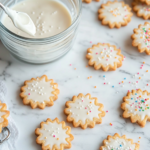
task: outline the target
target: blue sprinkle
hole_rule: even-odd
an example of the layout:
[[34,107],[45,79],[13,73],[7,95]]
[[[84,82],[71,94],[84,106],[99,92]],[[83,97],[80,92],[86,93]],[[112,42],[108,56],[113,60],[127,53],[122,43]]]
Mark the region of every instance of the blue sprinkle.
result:
[[141,111],[141,110],[142,109],[138,110]]
[[136,100],[135,102],[137,102]]
[[133,100],[133,98],[130,99]]
[[122,145],[119,146],[122,147]]
[[105,76],[106,75],[102,76],[105,77]]
[[126,78],[123,79],[126,80]]
[[114,88],[114,86],[111,87]]
[[134,94],[137,95],[137,93]]

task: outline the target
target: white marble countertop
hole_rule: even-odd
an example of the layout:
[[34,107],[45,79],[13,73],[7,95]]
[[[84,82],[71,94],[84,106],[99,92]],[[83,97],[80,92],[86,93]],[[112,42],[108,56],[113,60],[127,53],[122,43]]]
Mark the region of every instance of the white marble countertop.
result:
[[[40,124],[40,122],[44,121],[48,118],[55,119],[53,118],[58,117],[60,121],[66,121],[66,117],[63,111],[65,107],[65,102],[71,99],[73,95],[91,93],[92,96],[98,98],[99,102],[104,104],[104,110],[108,112],[104,118],[102,124],[94,126],[96,128],[83,130],[80,128],[74,128],[71,123],[67,123],[67,125],[71,126],[74,137],[71,150],[98,150],[101,145],[103,140],[109,135],[113,135],[115,133],[126,134],[128,138],[132,138],[134,142],[138,142],[141,136],[140,145],[140,150],[150,150],[150,129],[149,131],[150,122],[149,121],[143,129],[136,124],[132,124],[129,119],[122,118],[122,111],[120,107],[123,98],[126,94],[128,90],[140,88],[150,90],[150,86],[145,85],[150,82],[149,74],[150,76],[150,56],[147,56],[145,53],[141,54],[137,51],[137,48],[132,47],[132,42],[130,37],[132,34],[134,29],[140,24],[146,22],[141,18],[136,17],[135,12],[130,23],[125,27],[118,29],[110,29],[106,26],[102,26],[100,22],[97,18],[98,17],[97,13],[100,3],[94,2],[90,4],[83,4],[82,20],[79,27],[79,33],[72,49],[66,56],[52,63],[43,65],[33,65],[24,63],[12,58],[2,44],[0,42],[0,80],[5,80],[8,87],[8,92],[7,101],[12,118],[14,119],[19,130],[19,138],[16,144],[16,150],[39,150],[42,148],[35,143],[36,138],[34,131]],[[45,74],[50,78],[54,79],[59,85],[60,92],[59,97],[52,107],[47,107],[43,110],[37,109],[32,110],[29,106],[23,105],[22,101],[19,97],[20,88],[25,80]],[[92,68],[94,67],[86,67],[88,62],[85,57],[87,48],[91,47],[94,44],[98,44],[96,43],[101,42],[113,44],[121,48],[122,52],[126,58],[122,67],[113,72],[104,72],[99,70],[97,71]],[[135,82],[138,81],[137,87],[128,83],[130,82]],[[139,69],[143,61],[145,61],[143,69]],[[103,82],[110,82],[110,85],[104,85]],[[106,80],[102,79],[104,74],[106,76]],[[123,87],[119,82],[124,81]],[[92,76],[91,80],[86,78]],[[111,122],[114,126],[109,126]],[[131,77],[136,74],[135,78]],[[145,70],[149,70],[148,74]],[[137,78],[141,76],[141,80]],[[93,87],[97,85],[97,89]],[[140,75],[145,74],[145,77]],[[112,88],[113,84],[115,88]],[[138,71],[139,75],[137,75]]]

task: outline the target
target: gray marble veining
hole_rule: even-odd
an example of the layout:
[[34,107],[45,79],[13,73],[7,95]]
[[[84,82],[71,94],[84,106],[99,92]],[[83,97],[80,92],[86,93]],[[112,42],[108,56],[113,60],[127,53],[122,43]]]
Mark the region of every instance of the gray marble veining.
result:
[[[145,84],[150,84],[150,80],[149,76],[150,72],[150,64],[149,57],[144,53],[140,54],[132,45],[131,36],[135,27],[136,29],[138,25],[146,22],[141,18],[136,17],[135,12],[130,23],[125,27],[118,29],[110,29],[106,26],[102,26],[98,18],[97,12],[101,2],[93,2],[90,4],[83,4],[82,20],[79,27],[79,33],[76,39],[76,41],[71,51],[64,57],[52,63],[43,65],[36,65],[26,64],[17,60],[10,56],[8,52],[0,42],[0,79],[5,81],[9,90],[7,100],[11,114],[19,129],[20,135],[16,146],[16,150],[39,150],[42,148],[34,142],[36,138],[34,131],[40,124],[40,122],[45,121],[48,117],[52,119],[58,117],[60,121],[67,119],[63,112],[65,106],[65,102],[71,99],[73,95],[91,93],[92,96],[98,98],[99,102],[104,104],[104,110],[108,112],[103,119],[103,123],[94,127],[96,128],[83,130],[80,128],[74,128],[71,123],[67,123],[67,125],[71,126],[74,137],[71,150],[98,150],[101,145],[103,140],[110,134],[118,133],[122,135],[126,134],[128,138],[132,138],[134,142],[138,142],[141,136],[140,150],[149,150],[150,144],[150,129],[149,131],[150,122],[148,122],[144,128],[141,128],[137,125],[131,123],[129,119],[122,118],[122,111],[120,107],[123,98],[126,94],[128,90],[140,88],[150,91],[150,87]],[[23,105],[22,101],[19,97],[20,88],[25,80],[42,75],[45,74],[50,78],[54,79],[54,81],[58,83],[60,91],[59,97],[52,107],[47,107],[43,110],[37,109],[32,110],[29,106]],[[92,67],[86,67],[88,62],[85,57],[87,48],[91,47],[93,44],[97,44],[99,42],[103,42],[113,44],[120,48],[121,48],[123,54],[126,58],[123,63],[123,66],[116,71],[112,72],[95,71]],[[139,69],[143,61],[145,61],[143,69]],[[104,82],[110,82],[110,84],[104,85]],[[124,84],[120,84],[118,83],[124,80]],[[88,76],[92,76],[92,78],[88,80]],[[106,80],[102,77],[106,75]],[[141,80],[137,79],[141,75]],[[109,126],[111,122],[114,126]],[[125,2],[131,3],[129,0]],[[145,70],[149,70],[148,74]],[[135,84],[137,80],[139,84]],[[97,89],[93,87],[97,85]],[[138,71],[140,75],[137,75]],[[130,85],[129,82],[133,82]]]

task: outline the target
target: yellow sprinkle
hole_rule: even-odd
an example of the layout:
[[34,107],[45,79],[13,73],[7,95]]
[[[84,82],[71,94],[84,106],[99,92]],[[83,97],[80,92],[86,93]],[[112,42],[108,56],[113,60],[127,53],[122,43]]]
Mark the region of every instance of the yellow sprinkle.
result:
[[104,57],[101,58],[104,59]]
[[141,77],[138,78],[141,79]]
[[148,72],[148,70],[145,71]]
[[47,137],[44,138],[47,139]]
[[75,68],[74,68],[75,70],[77,69]]
[[142,63],[145,64],[145,62]]
[[96,86],[93,87],[96,88]]
[[137,111],[137,109],[134,110]]
[[59,140],[59,138],[56,139]]
[[116,56],[115,59],[117,58]]
[[138,138],[141,139],[141,137]]
[[121,82],[124,83],[124,81]]

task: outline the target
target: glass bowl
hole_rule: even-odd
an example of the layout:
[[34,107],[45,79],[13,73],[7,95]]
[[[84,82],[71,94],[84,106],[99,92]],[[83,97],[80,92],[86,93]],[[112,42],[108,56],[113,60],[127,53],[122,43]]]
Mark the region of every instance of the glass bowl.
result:
[[[51,62],[61,57],[67,53],[72,47],[73,44],[77,33],[77,29],[80,21],[81,16],[82,2],[81,0],[57,0],[57,1],[62,3],[67,7],[70,12],[72,18],[72,22],[71,26],[64,31],[56,35],[46,38],[39,39],[35,39],[25,38],[15,34],[10,31],[0,22],[0,37],[1,41],[4,45],[14,57],[20,60],[30,63],[37,64],[41,64]],[[8,7],[10,7],[19,2],[24,1],[22,0],[1,0],[1,3]],[[1,8],[0,11],[0,18],[2,21],[4,13]]]

